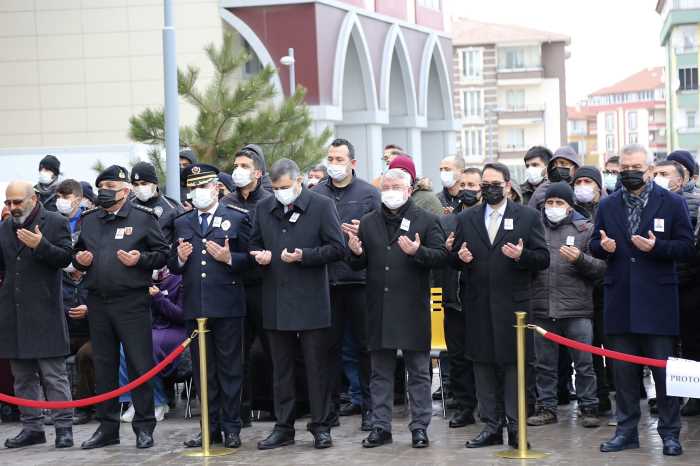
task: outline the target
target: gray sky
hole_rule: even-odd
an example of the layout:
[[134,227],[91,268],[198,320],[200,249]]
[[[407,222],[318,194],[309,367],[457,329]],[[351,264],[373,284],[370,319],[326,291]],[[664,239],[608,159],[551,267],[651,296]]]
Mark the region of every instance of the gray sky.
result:
[[566,65],[567,93],[567,104],[571,106],[593,91],[616,82],[646,67],[662,66],[664,62],[664,52],[660,45],[659,36],[662,23],[661,18],[655,11],[656,0],[450,0],[449,13],[455,17],[461,16],[480,21],[517,25],[566,34],[571,37],[571,44],[568,48],[570,55]]

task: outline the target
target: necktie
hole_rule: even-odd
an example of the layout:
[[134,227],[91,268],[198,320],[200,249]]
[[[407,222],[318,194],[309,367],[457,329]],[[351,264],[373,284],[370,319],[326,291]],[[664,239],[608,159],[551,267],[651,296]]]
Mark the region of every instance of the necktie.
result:
[[497,210],[493,210],[490,215],[489,223],[488,228],[488,234],[491,244],[493,244],[495,238],[499,228],[499,219],[500,215]]
[[210,214],[205,212],[200,215],[200,230],[203,237],[206,233],[208,226],[208,224],[207,219]]

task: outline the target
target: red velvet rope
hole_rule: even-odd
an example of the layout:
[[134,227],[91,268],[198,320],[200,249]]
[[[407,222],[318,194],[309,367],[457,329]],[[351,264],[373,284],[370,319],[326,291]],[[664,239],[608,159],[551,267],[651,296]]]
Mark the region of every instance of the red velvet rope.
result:
[[666,368],[667,362],[668,361],[637,356],[619,352],[605,349],[593,346],[569,339],[554,333],[546,331],[539,326],[534,328],[544,337],[558,344],[582,351],[591,353],[602,356],[635,364],[662,368]]
[[115,390],[102,394],[78,400],[68,401],[48,401],[30,400],[7,395],[0,393],[0,401],[19,406],[41,409],[66,409],[84,407],[100,403],[107,400],[115,398],[132,390],[147,382],[159,373],[180,356],[192,340],[188,338],[158,364],[141,376],[127,384]]

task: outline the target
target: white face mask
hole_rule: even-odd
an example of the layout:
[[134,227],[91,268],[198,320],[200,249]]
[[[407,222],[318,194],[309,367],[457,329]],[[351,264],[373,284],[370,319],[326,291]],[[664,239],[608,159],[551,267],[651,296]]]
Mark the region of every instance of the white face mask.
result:
[[610,173],[608,174],[604,174],[603,177],[603,182],[605,189],[611,192],[614,191],[615,188],[617,184],[618,177],[616,174]]
[[81,207],[86,209],[91,208],[90,202],[88,199],[84,198],[83,198],[80,203],[80,207]]
[[407,200],[403,191],[391,190],[386,191],[381,191],[381,198],[382,202],[389,210],[395,210],[399,208],[405,204]]
[[295,191],[295,187],[294,185],[290,187],[285,189],[280,189],[274,190],[275,197],[282,205],[287,206],[291,205],[295,201],[299,194]]
[[578,185],[574,187],[574,191],[576,198],[579,202],[587,203],[592,202],[595,196],[595,191],[593,186],[587,185]]
[[526,168],[527,180],[532,185],[538,185],[542,181],[544,177],[542,167],[531,166]]
[[327,172],[329,177],[336,181],[341,181],[346,178],[347,174],[347,165],[335,164],[329,164],[327,167]]
[[250,184],[252,180],[252,170],[240,167],[236,167],[232,173],[232,177],[235,185],[240,188],[244,187]]
[[654,177],[654,182],[658,185],[666,190],[670,190],[670,179],[665,177],[659,176]]
[[553,223],[557,223],[561,221],[567,217],[568,213],[566,208],[562,207],[545,207],[545,214],[549,220],[549,221]]
[[73,210],[73,204],[70,199],[62,198],[56,198],[56,207],[58,212],[65,216],[67,216],[71,214]]
[[449,189],[454,186],[457,180],[456,179],[454,172],[450,171],[441,171],[440,176],[442,184],[445,188]]
[[153,184],[143,185],[134,187],[134,192],[137,198],[142,202],[147,201],[155,196],[156,190],[156,186]]
[[46,170],[40,170],[38,179],[40,184],[44,184],[45,185],[49,184],[53,181],[54,177],[54,176],[53,172]]
[[203,210],[211,206],[215,199],[211,189],[207,187],[203,188],[197,188],[191,191],[193,206],[200,210]]

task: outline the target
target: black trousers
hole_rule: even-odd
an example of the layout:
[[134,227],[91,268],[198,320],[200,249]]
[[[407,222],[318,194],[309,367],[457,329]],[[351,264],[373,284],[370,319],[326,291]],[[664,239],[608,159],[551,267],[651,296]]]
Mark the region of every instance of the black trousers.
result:
[[[620,361],[612,361],[616,386],[616,401],[617,433],[636,439],[638,438],[638,426],[641,414],[640,409],[640,396],[639,381],[642,376],[642,366]],[[663,335],[621,334],[623,335],[608,335],[608,340],[611,350],[657,359],[666,359],[674,354],[676,337]],[[669,438],[678,439],[681,428],[680,405],[680,398],[666,395],[666,368],[651,367],[656,389],[656,396],[659,413],[658,418],[657,431],[662,439]]]
[[700,285],[694,284],[681,285],[679,288],[679,300],[681,344],[683,358],[698,361],[700,358]]
[[366,291],[364,285],[337,285],[330,287],[330,292],[332,316],[332,322],[329,334],[329,346],[328,350],[329,358],[329,383],[330,397],[333,402],[331,410],[335,412],[335,403],[339,398],[339,392],[342,373],[342,346],[345,330],[348,325],[358,345],[359,352],[358,356],[360,385],[362,396],[362,410],[366,411],[371,409],[371,401],[369,388],[370,374],[370,355],[367,349],[367,312]]
[[476,390],[479,407],[480,416],[485,425],[484,430],[493,433],[501,432],[504,425],[504,419],[507,420],[508,431],[517,431],[517,370],[515,364],[501,365],[489,363],[474,362],[474,370],[476,385]]
[[297,364],[298,349],[302,352],[306,370],[311,418],[309,429],[312,433],[330,431],[329,419],[330,407],[330,399],[328,385],[329,378],[328,373],[329,363],[328,352],[329,328],[300,331],[281,331],[267,330],[273,364],[273,391],[276,421],[275,430],[281,430],[294,432],[296,396],[295,371]]
[[249,420],[253,409],[253,397],[255,390],[252,370],[251,365],[251,350],[256,340],[259,339],[266,359],[266,363],[255,368],[255,371],[259,371],[263,368],[270,368],[271,366],[269,341],[262,325],[262,285],[257,285],[253,286],[246,286],[245,290],[246,294],[246,311],[247,315],[245,319],[244,324],[243,379],[242,403],[241,410],[241,417]]
[[[594,309],[593,328],[593,345],[598,347],[607,346],[606,341],[604,323],[604,315],[602,291],[596,286],[593,296]],[[600,402],[605,399],[609,399],[610,391],[609,374],[611,371],[611,367],[605,367],[603,357],[599,356],[593,355],[593,363],[597,384],[597,395]],[[608,360],[608,365],[611,363]]]
[[447,353],[449,364],[449,390],[461,410],[474,410],[477,404],[473,362],[466,357],[465,353],[466,325],[464,312],[447,307],[445,308],[444,329],[447,347]]
[[[239,433],[241,428],[240,410],[241,406],[241,389],[243,376],[242,357],[243,318],[208,318],[207,325],[206,341],[207,347],[207,376],[210,432]],[[190,346],[191,352],[194,382],[197,389],[201,394],[199,372],[199,352],[198,343]],[[195,320],[186,320],[187,333],[190,334],[197,326]]]
[[[144,374],[154,366],[151,326],[150,298],[145,288],[144,290],[126,292],[117,297],[104,297],[90,292],[88,296],[89,322],[95,372],[96,394],[103,394],[119,387],[119,379],[120,342],[124,349],[130,381]],[[150,381],[132,391],[132,400],[135,410],[132,427],[135,432],[153,432],[155,426],[153,385]],[[114,398],[98,405],[96,418],[100,421],[100,429],[108,435],[118,434],[120,421],[120,407],[118,398]]]

